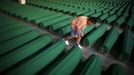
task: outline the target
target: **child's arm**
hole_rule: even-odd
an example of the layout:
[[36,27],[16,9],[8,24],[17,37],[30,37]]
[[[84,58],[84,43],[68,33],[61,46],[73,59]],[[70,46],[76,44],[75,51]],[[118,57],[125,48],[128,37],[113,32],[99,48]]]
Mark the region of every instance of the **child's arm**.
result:
[[75,30],[76,25],[78,21],[78,18],[74,19],[72,22],[72,26],[71,24],[73,30],[74,28]]

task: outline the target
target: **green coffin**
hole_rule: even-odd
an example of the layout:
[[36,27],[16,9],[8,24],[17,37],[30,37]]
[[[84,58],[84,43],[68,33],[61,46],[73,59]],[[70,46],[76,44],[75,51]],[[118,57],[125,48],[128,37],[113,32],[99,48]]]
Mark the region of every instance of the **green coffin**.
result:
[[71,25],[68,25],[60,29],[59,30],[58,32],[60,36],[64,36],[70,33],[68,32],[71,32]]
[[70,75],[76,67],[80,61],[82,57],[82,50],[81,49],[77,47],[74,47],[72,48],[70,53],[64,57],[64,59],[60,61],[60,62],[56,64],[57,65],[46,74],[50,75]]
[[22,26],[24,27],[20,27],[16,29],[10,31],[4,32],[5,33],[1,34],[0,41],[1,42],[15,37],[25,33],[33,29],[29,26]]
[[85,45],[91,45],[95,42],[102,36],[103,36],[103,35],[106,31],[107,29],[106,24],[102,24],[101,26],[92,32],[92,33],[85,37],[82,43]]
[[32,40],[41,34],[37,31],[35,30],[34,30],[32,31],[31,31],[22,35],[7,41],[2,43],[0,43],[0,55],[2,55],[20,46],[23,45],[28,42]]
[[[6,69],[11,67],[17,63],[21,61],[31,55],[35,53],[36,52],[37,52],[41,49],[48,45],[52,40],[52,37],[49,35],[47,34],[39,37],[38,35],[38,38],[34,40],[33,41],[28,43],[29,44],[26,44],[23,46],[17,49],[12,52],[11,52],[8,54],[0,58],[0,61],[3,61],[1,62],[0,63],[0,72],[6,70]],[[35,34],[30,34],[33,36],[37,36],[37,32],[33,33]]]
[[124,37],[123,46],[122,58],[126,60],[129,60],[131,54],[133,49],[134,45],[133,32],[130,30],[126,30],[125,33]]
[[16,74],[23,75],[28,74],[29,75],[33,75],[37,73],[39,71],[45,67],[50,63],[62,52],[63,52],[66,46],[65,41],[61,40],[57,42],[48,48],[46,49],[41,53],[32,59],[28,61],[24,64],[20,66],[14,70],[7,74],[13,75]]
[[105,40],[103,45],[102,46],[101,50],[105,52],[111,51],[110,50],[113,46],[117,40],[119,36],[118,27],[113,27],[113,29],[111,30],[106,38],[106,40]]
[[81,72],[80,75],[101,75],[102,69],[102,61],[99,56],[93,55],[92,54],[84,67]]

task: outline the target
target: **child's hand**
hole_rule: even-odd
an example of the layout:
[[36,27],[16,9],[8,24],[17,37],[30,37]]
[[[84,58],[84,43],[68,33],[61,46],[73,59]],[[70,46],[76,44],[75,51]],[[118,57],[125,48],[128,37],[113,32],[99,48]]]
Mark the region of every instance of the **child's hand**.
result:
[[75,38],[78,38],[78,35],[75,35]]
[[81,34],[81,37],[85,36],[84,35],[83,31]]

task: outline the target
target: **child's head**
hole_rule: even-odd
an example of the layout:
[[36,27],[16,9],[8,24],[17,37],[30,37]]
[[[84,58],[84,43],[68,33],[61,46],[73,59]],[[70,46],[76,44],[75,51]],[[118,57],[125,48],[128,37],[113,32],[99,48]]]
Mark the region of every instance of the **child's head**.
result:
[[88,20],[92,23],[96,23],[96,18],[93,17],[89,17]]

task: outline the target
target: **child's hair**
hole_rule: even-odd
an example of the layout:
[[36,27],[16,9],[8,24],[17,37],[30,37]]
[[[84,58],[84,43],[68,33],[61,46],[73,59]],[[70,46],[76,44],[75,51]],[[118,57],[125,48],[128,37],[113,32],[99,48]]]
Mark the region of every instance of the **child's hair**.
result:
[[97,22],[96,21],[96,18],[92,17],[89,17],[88,20],[93,23]]

